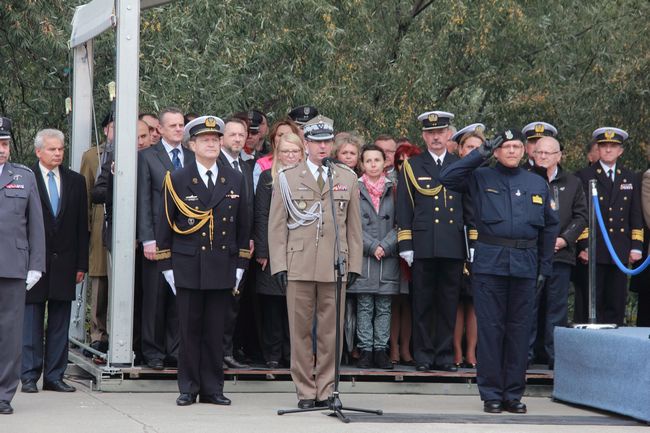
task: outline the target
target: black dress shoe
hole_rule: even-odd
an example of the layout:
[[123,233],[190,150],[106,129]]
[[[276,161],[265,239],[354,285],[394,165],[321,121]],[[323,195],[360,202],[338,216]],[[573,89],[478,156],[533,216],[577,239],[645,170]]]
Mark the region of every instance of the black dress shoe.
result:
[[280,365],[278,361],[270,361],[266,362],[266,367],[269,369],[276,369],[280,367]]
[[305,409],[314,408],[315,406],[315,400],[313,399],[300,399],[298,403],[298,408],[301,409]]
[[223,360],[226,365],[230,368],[234,368],[238,369],[249,368],[249,365],[241,363],[240,363],[232,356],[225,356]]
[[327,407],[329,406],[329,402],[326,398],[326,400],[316,400],[314,404],[315,407]]
[[372,367],[373,359],[373,352],[371,351],[362,350],[360,356],[359,360],[357,362],[357,367],[360,368],[364,369],[368,369]]
[[0,414],[13,414],[13,409],[8,401],[6,401],[0,400]]
[[438,365],[434,366],[434,369],[439,371],[456,372],[458,371],[458,367],[457,367],[452,363],[445,363],[447,364]]
[[527,413],[527,408],[525,404],[518,400],[508,400],[510,401],[505,401],[503,404],[504,409],[511,413],[516,413],[520,414]]
[[177,399],[176,400],[176,404],[179,406],[188,406],[194,404],[196,400],[196,395],[189,393],[181,393]]
[[21,392],[26,393],[37,393],[38,391],[36,381],[30,380],[23,383],[22,382]]
[[67,384],[61,380],[50,382],[44,382],[43,386],[43,390],[46,390],[58,392],[75,392],[76,388],[73,386]]
[[375,368],[383,369],[393,369],[394,367],[387,353],[383,349],[378,351],[374,351],[373,355]]
[[484,412],[496,414],[494,413],[501,413],[502,411],[502,402],[497,400],[489,400],[484,402]]
[[151,359],[147,361],[147,366],[152,369],[157,370],[163,370],[164,368],[164,364],[162,359]]
[[416,366],[416,371],[423,372],[429,371],[429,365],[424,363],[417,363]]
[[199,396],[199,403],[206,403],[220,405],[231,405],[231,400],[226,397],[222,394],[213,394],[203,394]]

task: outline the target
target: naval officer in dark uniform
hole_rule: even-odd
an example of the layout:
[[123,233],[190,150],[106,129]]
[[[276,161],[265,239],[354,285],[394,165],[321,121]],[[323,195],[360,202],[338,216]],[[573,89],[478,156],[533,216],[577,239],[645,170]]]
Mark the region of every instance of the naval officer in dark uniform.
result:
[[[426,371],[432,367],[437,370],[456,371],[457,367],[453,364],[453,336],[464,260],[466,256],[464,234],[462,195],[451,188],[444,188],[439,181],[439,172],[459,158],[447,152],[446,145],[452,134],[449,126],[454,114],[446,112],[432,111],[421,114],[417,119],[422,122],[422,137],[427,146],[427,151],[404,162],[397,190],[397,210],[398,240],[400,255],[413,269],[412,313],[413,347],[417,371]],[[435,335],[431,335],[432,324],[435,319]]]
[[[623,145],[629,134],[622,129],[609,127],[595,129],[592,135],[593,141],[599,144],[599,161],[577,173],[582,181],[589,206],[592,202],[589,180],[597,179],[596,187],[598,192],[600,208],[607,232],[616,253],[622,262],[632,264],[641,259],[643,244],[643,217],[641,203],[641,190],[637,176],[630,170],[622,166],[618,161],[624,150]],[[596,246],[596,314],[599,323],[614,323],[618,325],[624,324],[627,301],[627,276],[617,268],[612,259],[601,232],[597,229]],[[578,259],[584,263],[588,261],[587,241],[589,232],[587,227],[578,239]],[[576,310],[586,313],[589,309],[587,303],[587,294],[583,292],[576,292]]]
[[40,279],[46,267],[45,233],[40,198],[34,173],[27,167],[9,162],[11,143],[11,122],[8,118],[0,117],[0,240],[0,318],[0,414],[12,414],[13,409],[10,403],[20,382],[23,323],[26,294]]
[[[459,191],[469,191],[475,211],[478,236],[476,243],[472,279],[478,326],[477,381],[485,412],[498,413],[503,409],[515,413],[526,413],[526,405],[520,401],[525,389],[525,376],[527,361],[528,337],[531,325],[531,317],[536,291],[552,273],[552,258],[558,231],[558,218],[551,206],[547,182],[543,178],[518,166],[524,154],[524,138],[519,130],[509,129],[441,172],[440,181],[447,188]],[[481,167],[493,149],[497,162],[495,167]]]
[[178,382],[180,394],[176,402],[180,407],[194,404],[197,394],[201,403],[228,405],[232,402],[223,395],[223,345],[224,317],[231,304],[230,299],[236,292],[250,257],[249,242],[249,219],[243,175],[225,164],[217,164],[224,125],[222,120],[214,116],[202,116],[188,123],[185,131],[194,141],[195,161],[165,177],[161,218],[156,238],[159,268],[176,295],[180,329],[180,342],[178,364]]

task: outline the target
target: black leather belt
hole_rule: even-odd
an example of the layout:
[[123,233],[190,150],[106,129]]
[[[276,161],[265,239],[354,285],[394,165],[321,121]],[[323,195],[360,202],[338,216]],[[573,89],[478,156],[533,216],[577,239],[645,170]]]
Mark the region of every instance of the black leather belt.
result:
[[492,236],[483,234],[479,234],[478,241],[486,244],[504,247],[523,249],[533,248],[537,246],[537,239],[514,239]]

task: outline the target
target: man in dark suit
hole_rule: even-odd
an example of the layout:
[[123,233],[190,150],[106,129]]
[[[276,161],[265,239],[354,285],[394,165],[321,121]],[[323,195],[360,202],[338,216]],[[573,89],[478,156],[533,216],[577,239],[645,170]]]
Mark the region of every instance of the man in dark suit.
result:
[[[71,304],[76,294],[75,285],[81,282],[88,269],[89,234],[87,224],[87,196],[84,177],[62,166],[64,154],[64,134],[57,129],[45,129],[38,132],[34,141],[35,152],[39,162],[33,167],[40,197],[46,237],[46,273],[27,295],[23,328],[22,392],[34,393],[38,392],[36,384],[43,371],[43,389],[61,392],[74,392],[75,388],[65,383],[63,377],[67,364],[68,333],[70,321]],[[47,331],[44,344],[44,325],[47,305]]]
[[157,233],[159,268],[177,297],[180,331],[178,383],[180,394],[175,403],[180,406],[193,405],[198,394],[200,403],[228,405],[232,402],[223,395],[223,372],[222,368],[224,317],[250,258],[249,241],[249,213],[243,177],[224,163],[217,166],[223,122],[215,116],[202,116],[190,122],[186,129],[189,136],[193,137],[196,160],[165,178],[163,205]]
[[[242,160],[241,156],[247,137],[247,123],[236,116],[226,120],[221,141],[221,151],[219,157],[219,163],[230,167],[242,174],[244,178],[244,185],[247,195],[246,207],[253,216],[254,198],[252,170],[251,165]],[[247,288],[253,289],[253,285],[249,284],[248,274],[242,283],[241,295],[233,297],[231,301],[231,307],[228,311],[225,321],[224,342],[224,363],[231,368],[245,368],[249,366],[238,361],[234,356],[234,346],[233,341],[238,323],[238,318],[240,311],[240,307],[248,306],[242,313],[246,315],[246,320],[239,321],[240,325],[246,328],[248,334],[255,334],[255,325],[253,303],[253,292]],[[252,218],[250,218],[249,233],[252,233]],[[248,249],[253,250],[252,239]]]
[[167,172],[177,170],[194,161],[194,153],[190,150],[182,147],[181,142],[183,138],[184,118],[182,111],[175,108],[168,108],[161,111],[159,118],[160,122],[159,131],[162,137],[160,142],[138,153],[137,239],[142,242],[144,255],[142,276],[143,280],[142,323],[142,351],[145,362],[152,369],[163,370],[165,357],[172,365],[177,357],[178,341],[178,324],[175,300],[168,285],[164,281],[159,273],[155,262],[157,249],[155,233],[160,223],[163,181]]
[[[464,236],[463,203],[461,194],[444,188],[439,181],[439,175],[442,169],[457,160],[457,156],[447,152],[446,145],[451,135],[448,127],[454,115],[448,112],[432,111],[421,114],[417,119],[422,122],[422,137],[427,146],[427,151],[405,162],[397,191],[397,219],[400,256],[413,268],[412,312],[413,316],[413,347],[417,371],[426,371],[432,367],[445,371],[456,371],[457,367],[453,363],[453,336],[463,265],[466,256]],[[432,322],[435,317],[435,334],[431,336]]]
[[25,300],[25,288],[28,292],[39,280],[46,267],[45,250],[45,236],[41,206],[35,176],[30,169],[22,165],[9,162],[11,139],[11,120],[0,116],[0,240],[0,317],[0,341],[3,345],[0,349],[0,414],[13,414],[13,409],[10,403],[19,384],[22,347],[22,330]]
[[[599,161],[577,173],[581,179],[590,207],[592,199],[589,183],[590,179],[596,179],[600,208],[611,242],[617,255],[622,262],[632,264],[641,259],[643,244],[643,220],[641,204],[641,189],[636,175],[616,162],[623,152],[623,143],[628,137],[627,132],[618,128],[604,127],[594,131],[592,135],[594,141],[598,143],[599,151]],[[614,323],[618,325],[624,324],[627,301],[627,276],[617,268],[604,241],[603,234],[598,230],[596,241],[596,314],[599,323]],[[578,239],[578,259],[584,263],[588,263],[588,229],[585,229]],[[587,295],[576,296],[577,310],[587,312],[589,308],[584,306]]]

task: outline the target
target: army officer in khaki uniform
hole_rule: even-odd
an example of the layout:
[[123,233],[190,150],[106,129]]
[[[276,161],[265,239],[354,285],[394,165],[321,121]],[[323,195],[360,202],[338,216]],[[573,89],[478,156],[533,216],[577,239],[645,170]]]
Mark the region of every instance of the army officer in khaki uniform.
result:
[[[327,179],[329,169],[321,164],[324,158],[330,156],[334,134],[332,121],[319,115],[304,126],[306,145],[309,155],[307,160],[280,172],[275,183],[271,203],[268,232],[269,244],[273,246],[270,252],[271,271],[280,284],[286,287],[291,345],[291,375],[296,387],[299,400],[298,407],[303,409],[318,406],[326,406],[334,381],[336,348],[335,343],[335,276],[334,266],[335,234],[331,211],[330,188]],[[346,260],[344,278],[349,286],[361,272],[362,252],[362,237],[357,176],[350,170],[342,165],[337,165],[333,170],[333,194],[339,230],[341,252]],[[318,324],[316,368],[312,367],[312,328],[315,309]],[[341,298],[341,306],[345,305],[344,289]]]

